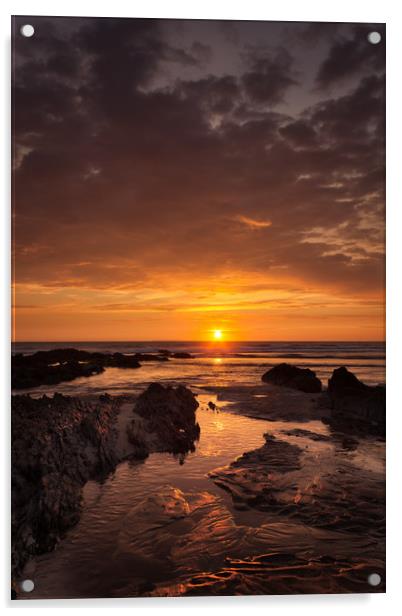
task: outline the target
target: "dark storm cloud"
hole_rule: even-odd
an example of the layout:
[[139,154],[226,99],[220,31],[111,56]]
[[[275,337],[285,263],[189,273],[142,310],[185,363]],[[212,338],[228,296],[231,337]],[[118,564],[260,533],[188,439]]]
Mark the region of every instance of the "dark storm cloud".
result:
[[[16,37],[17,67],[15,74],[15,183],[17,279],[20,283],[96,288],[134,288],[151,279],[154,285],[165,274],[211,275],[224,269],[269,274],[280,270],[311,285],[320,285],[353,293],[377,290],[382,286],[383,156],[383,85],[381,77],[354,63],[355,80],[349,91],[319,100],[299,117],[292,117],[281,102],[290,90],[300,87],[294,55],[281,49],[243,49],[247,61],[242,74],[206,75],[193,80],[177,78],[182,66],[201,65],[208,53],[208,45],[178,48],[165,40],[161,22],[150,20],[77,20],[67,33],[52,25],[56,20],[37,19],[38,42],[34,52],[27,52],[27,41]],[[150,86],[167,62],[176,68],[175,77],[164,89]],[[334,71],[328,63],[320,79],[321,86],[334,82]]]
[[364,149],[367,144],[372,142],[378,153],[378,149],[383,147],[384,137],[385,85],[383,77],[371,76],[363,78],[356,89],[349,94],[338,98],[325,101],[316,105],[312,118],[314,123],[328,139],[336,143],[346,142],[351,148]]
[[[343,34],[338,36],[329,51],[328,55],[322,63],[316,77],[316,81],[319,87],[324,88],[337,84],[360,73],[366,74],[372,72],[380,72],[384,70],[385,66],[385,28],[383,24],[359,24],[353,28],[348,37]],[[367,37],[373,30],[378,32],[382,35],[382,39],[380,43],[376,45],[370,44]]]
[[296,120],[280,128],[281,135],[297,146],[306,147],[313,145],[316,141],[317,136],[314,127],[307,122],[303,120]]
[[345,35],[345,30],[348,31],[348,28],[354,27],[350,24],[325,22],[313,22],[309,23],[296,23],[286,27],[287,38],[290,37],[293,41],[297,41],[310,48],[317,46],[317,44],[323,41],[328,43],[332,41],[339,31],[342,31]]
[[180,87],[184,96],[193,99],[195,104],[203,106],[206,109],[215,113],[222,114],[229,113],[238,102],[240,94],[240,90],[236,79],[232,76],[219,77],[209,76],[208,77],[197,81],[191,81],[183,82]]
[[264,103],[271,106],[276,104],[282,101],[288,88],[296,83],[292,56],[284,49],[279,49],[273,54],[272,50],[256,49],[249,49],[246,55],[249,68],[242,76],[242,82],[248,96],[257,103]]

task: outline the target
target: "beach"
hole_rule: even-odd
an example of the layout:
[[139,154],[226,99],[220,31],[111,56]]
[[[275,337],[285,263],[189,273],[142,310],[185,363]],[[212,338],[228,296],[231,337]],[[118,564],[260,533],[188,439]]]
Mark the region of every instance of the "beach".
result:
[[385,455],[386,441],[385,178],[386,24],[351,21],[274,21],[251,13],[243,18],[182,19],[180,14],[160,18],[12,15],[12,209],[11,480],[12,488],[11,597],[15,600],[349,593],[385,593]]
[[[338,367],[345,366],[371,389],[384,382],[383,345],[372,343],[322,344],[314,343],[240,343],[225,347],[161,342],[122,345],[96,344],[97,353],[144,354],[139,368],[103,367],[99,374],[14,391],[15,396],[54,401],[54,392],[62,394],[59,404],[63,421],[52,429],[51,435],[71,434],[72,448],[62,454],[74,470],[89,432],[94,449],[74,492],[74,519],[54,536],[54,543],[21,558],[17,578],[35,578],[35,590],[27,598],[320,593],[383,592],[385,588],[385,436],[356,422],[334,421],[334,406],[327,391],[327,379]],[[262,376],[275,365],[285,363],[314,370],[325,387],[314,394],[262,381]],[[168,423],[157,413],[151,423],[147,418],[150,410],[168,395],[173,415]],[[70,397],[87,406],[85,418],[91,429],[83,432],[81,416],[71,423]],[[180,386],[188,392],[180,417],[192,409],[185,422],[178,427],[175,409]],[[41,345],[21,346],[13,351],[26,354],[50,349]],[[379,587],[369,587],[367,577],[375,571],[383,578]],[[127,437],[127,428],[135,419],[135,439]],[[94,344],[81,344],[80,350],[94,352]],[[91,421],[94,407],[99,418],[97,425]],[[50,348],[61,348],[67,345],[53,344]]]

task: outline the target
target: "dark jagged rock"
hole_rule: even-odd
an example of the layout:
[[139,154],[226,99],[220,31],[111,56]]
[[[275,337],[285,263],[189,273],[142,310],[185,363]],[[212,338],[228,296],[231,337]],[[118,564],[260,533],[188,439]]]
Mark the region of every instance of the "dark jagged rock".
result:
[[36,387],[43,385],[55,385],[65,381],[70,381],[80,377],[89,377],[104,371],[104,367],[96,363],[80,363],[76,360],[53,364],[34,359],[26,361],[17,356],[12,362],[12,389],[24,389]]
[[334,370],[332,375],[328,382],[328,392],[330,396],[339,396],[343,397],[350,394],[354,395],[366,391],[368,386],[361,382],[352,372],[348,371],[346,367],[341,367]]
[[303,450],[298,447],[267,433],[264,437],[266,442],[262,447],[245,453],[226,467],[216,469],[208,474],[217,485],[231,494],[235,507],[239,509],[251,507],[263,510],[272,510],[276,508],[280,508],[275,499],[276,490],[272,490],[273,481],[270,473],[287,473],[300,469],[300,457]]
[[40,361],[44,363],[52,363],[70,361],[87,361],[91,358],[101,357],[102,353],[91,353],[86,351],[73,348],[61,348],[57,349],[53,349],[44,351],[38,351],[31,355],[27,355],[19,354],[14,356],[15,360],[27,361],[28,360]]
[[80,516],[82,487],[90,479],[104,476],[114,469],[118,463],[127,458],[144,459],[152,452],[166,452],[183,455],[194,448],[200,432],[195,413],[198,403],[191,391],[182,386],[175,388],[163,386],[153,383],[138,399],[128,424],[117,422],[117,417],[128,401],[103,394],[95,402],[56,394],[35,399],[28,395],[17,395],[12,397],[12,572],[15,580],[30,556],[52,550],[66,531],[78,522]]
[[[134,408],[134,413],[145,420],[146,432],[155,434],[163,451],[174,453],[184,453],[194,450],[194,443],[199,437],[200,431],[195,412],[198,407],[198,403],[193,393],[183,385],[175,388],[169,386],[165,387],[157,383],[152,383],[139,397]],[[133,422],[129,431],[129,439],[138,441],[138,423]]]
[[119,353],[107,354],[96,352],[91,352],[70,348],[39,351],[31,355],[16,354],[12,358],[12,389],[34,388],[43,385],[53,385],[80,377],[87,377],[103,372],[106,367],[131,368],[137,368],[141,365],[136,356]]
[[103,366],[107,367],[130,368],[139,368],[141,365],[138,359],[135,355],[125,355],[121,353],[115,353],[111,355],[106,354],[99,359],[99,362],[103,364]]
[[352,373],[345,366],[334,370],[334,372],[328,382],[328,393],[331,404],[331,420],[338,425],[343,424],[349,424],[376,434],[385,435],[386,411],[386,393],[385,386],[381,386],[371,387],[363,383]]
[[296,366],[284,363],[275,366],[269,370],[261,377],[264,382],[299,390],[308,393],[318,393],[321,391],[322,387],[321,381],[317,378],[315,373],[309,369],[301,369]]
[[55,394],[53,398],[45,397],[34,399],[29,396],[13,396],[12,401],[12,565],[13,573],[19,573],[29,556],[51,550],[65,531],[77,522],[79,518],[82,485],[91,477],[108,472],[113,469],[117,462],[113,446],[115,434],[112,428],[119,408],[111,401],[107,403],[88,403],[78,399]]

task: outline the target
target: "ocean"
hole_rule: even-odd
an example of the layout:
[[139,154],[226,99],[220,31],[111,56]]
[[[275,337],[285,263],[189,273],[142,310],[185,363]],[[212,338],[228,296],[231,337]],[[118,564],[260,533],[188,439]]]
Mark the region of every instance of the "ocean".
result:
[[51,393],[56,390],[62,393],[70,395],[108,393],[113,394],[134,393],[152,381],[164,383],[181,383],[200,391],[204,386],[247,385],[254,385],[260,382],[262,374],[275,364],[286,362],[314,370],[325,386],[334,369],[340,366],[345,366],[367,385],[385,384],[385,343],[379,342],[194,342],[157,341],[137,342],[70,342],[13,343],[12,353],[31,354],[39,350],[46,350],[58,348],[72,348],[107,353],[120,352],[125,354],[144,353],[155,353],[162,349],[173,351],[183,351],[191,354],[192,359],[171,359],[167,362],[144,362],[139,369],[107,368],[102,374],[81,378],[54,386],[44,386],[34,389],[35,394]]
[[[192,359],[172,359],[166,362],[147,361],[135,369],[108,368],[101,374],[32,390],[33,397],[58,392],[72,395],[138,393],[151,381],[187,384],[198,397],[197,420],[202,432],[194,450],[183,457],[153,452],[145,461],[125,460],[100,481],[90,480],[83,487],[81,516],[77,525],[71,528],[54,551],[34,557],[22,575],[35,580],[35,588],[30,598],[134,596],[149,592],[174,595],[196,592],[201,579],[204,595],[214,592],[216,581],[228,585],[224,592],[250,593],[273,592],[272,582],[281,583],[278,573],[266,584],[272,574],[269,555],[282,558],[291,565],[288,585],[280,588],[294,592],[367,592],[367,573],[383,572],[384,554],[383,523],[383,497],[385,462],[385,443],[373,438],[351,439],[332,432],[319,418],[296,421],[256,419],[235,412],[224,392],[214,393],[214,386],[250,385],[250,401],[264,371],[274,364],[285,361],[312,368],[325,384],[334,368],[345,365],[367,384],[385,382],[385,348],[379,343],[244,342],[240,343],[127,342],[67,343],[14,344],[14,352],[32,353],[40,349],[71,347],[92,351],[133,353],[138,352],[156,352],[161,349],[191,352]],[[301,447],[301,468],[282,473],[274,465],[269,474],[274,499],[278,499],[278,507],[266,510],[241,505],[212,477],[218,470],[263,445],[266,432],[284,445]],[[170,511],[173,496],[186,503],[192,513],[186,520],[161,518],[161,510]],[[327,569],[336,558],[340,572],[329,575]],[[261,555],[257,570],[250,568],[250,562]],[[217,411],[210,410],[209,400],[219,405]],[[334,530],[339,521],[343,520],[342,532]]]

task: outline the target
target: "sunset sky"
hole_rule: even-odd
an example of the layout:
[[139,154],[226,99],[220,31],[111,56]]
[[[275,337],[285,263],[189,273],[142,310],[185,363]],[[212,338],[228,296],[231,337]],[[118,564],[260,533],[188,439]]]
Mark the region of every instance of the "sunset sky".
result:
[[[384,96],[385,44],[370,45],[366,35],[373,30],[386,34],[381,25],[314,24],[292,23],[19,17],[14,20],[13,160],[15,339],[19,341],[140,340],[208,340],[220,329],[223,340],[382,340],[384,335]],[[18,32],[21,24],[33,23],[36,35],[25,40]]]

